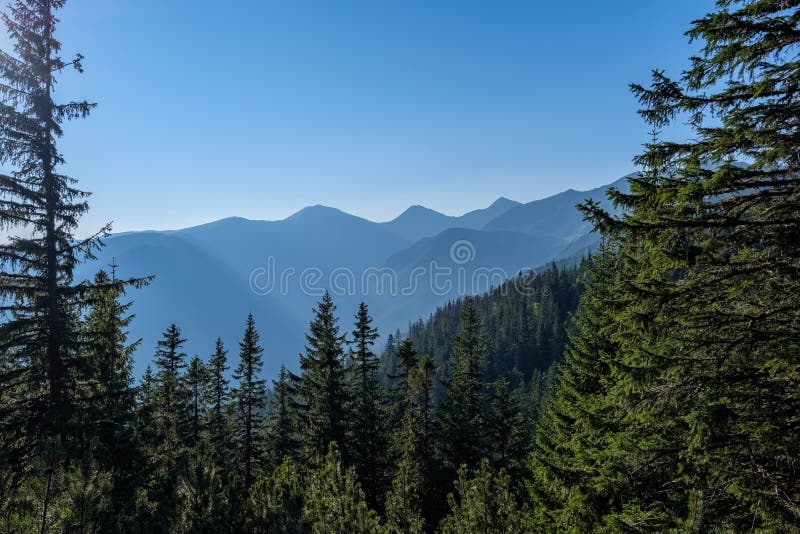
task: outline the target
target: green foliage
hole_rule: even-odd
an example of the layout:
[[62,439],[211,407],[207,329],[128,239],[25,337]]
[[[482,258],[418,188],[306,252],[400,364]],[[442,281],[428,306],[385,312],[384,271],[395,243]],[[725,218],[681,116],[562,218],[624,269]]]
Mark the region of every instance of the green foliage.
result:
[[73,280],[74,269],[81,256],[92,251],[98,245],[97,236],[79,241],[73,235],[81,215],[87,211],[86,193],[75,188],[73,180],[59,172],[64,162],[57,145],[64,122],[87,116],[94,105],[87,102],[57,103],[54,99],[55,76],[71,66],[81,71],[81,56],[70,62],[59,57],[60,44],[53,36],[56,20],[54,13],[64,2],[56,0],[41,1],[21,0],[9,5],[2,19],[12,48],[0,54],[0,157],[5,172],[0,175],[0,227],[8,237],[0,247],[0,298],[4,320],[0,325],[0,388],[7,389],[5,420],[15,419],[6,427],[19,435],[3,443],[3,454],[15,456],[17,461],[28,462],[26,456],[33,444],[70,433],[78,407],[72,393],[86,371],[86,361],[81,353],[77,318],[86,300],[84,292],[91,284],[81,287]]
[[170,531],[178,533],[209,533],[234,532],[235,523],[231,523],[228,514],[229,503],[227,502],[225,488],[225,478],[219,468],[215,466],[207,447],[204,443],[198,443],[193,452],[194,461],[187,465],[178,483],[177,496],[178,501],[176,521]]
[[463,464],[470,468],[475,468],[484,454],[485,446],[485,417],[486,395],[484,379],[484,371],[487,355],[486,342],[480,322],[471,299],[467,299],[462,307],[460,330],[453,340],[452,354],[449,362],[451,371],[441,408],[439,419],[440,430],[439,443],[439,454],[446,469],[454,475]]
[[619,351],[619,344],[613,341],[615,300],[621,289],[616,283],[619,267],[616,250],[604,242],[592,260],[592,269],[586,273],[584,281],[586,288],[569,334],[569,343],[563,359],[554,372],[556,387],[545,398],[536,426],[530,463],[532,478],[530,484],[533,515],[538,529],[545,531],[565,531],[582,532],[591,530],[615,499],[613,493],[619,478],[623,475],[616,446],[618,442],[629,437],[617,420],[614,401],[609,392],[614,380],[612,363]]
[[305,516],[311,527],[311,531],[316,534],[368,534],[376,532],[380,527],[377,514],[368,507],[364,494],[360,487],[354,470],[344,465],[340,454],[335,447],[331,446],[320,467],[310,473],[304,506]]
[[644,171],[631,179],[630,194],[612,190],[609,196],[625,215],[616,218],[591,201],[580,207],[605,237],[598,252],[580,265],[521,275],[487,294],[450,303],[411,327],[407,339],[391,334],[381,363],[373,350],[378,337],[365,303],[359,307],[348,354],[329,293],[317,305],[297,378],[283,367],[268,405],[260,341],[252,314],[248,317],[231,388],[227,380],[227,355],[220,339],[208,364],[196,356],[187,364],[182,334],[174,323],[165,331],[138,389],[131,385],[130,305],[121,303],[125,287],[145,283],[99,272],[92,282],[75,283],[74,266],[98,245],[96,236],[80,242],[72,234],[87,207],[84,193],[58,171],[64,162],[55,144],[65,120],[85,116],[93,106],[83,101],[59,105],[53,99],[55,75],[82,62],[61,60],[53,33],[62,0],[16,0],[3,18],[13,49],[0,53],[0,162],[11,174],[0,174],[0,230],[16,234],[0,250],[0,532],[320,532],[464,533],[575,532],[797,532],[800,521],[800,362],[800,185],[798,28],[800,9],[796,2],[719,0],[714,12],[694,22],[688,35],[704,45],[677,82],[655,70],[651,87],[633,86],[643,105],[642,115],[656,129],[687,119],[695,137],[687,142],[650,141],[638,161]]
[[[573,267],[559,267],[552,265],[540,272],[524,273],[484,294],[470,297],[478,318],[484,326],[487,354],[486,378],[490,381],[507,377],[515,387],[521,381],[529,382],[534,372],[543,372],[554,362],[560,359],[566,339],[566,327],[570,314],[575,310],[581,288],[578,274],[587,267],[583,264]],[[432,357],[442,373],[446,370],[452,351],[453,340],[459,329],[461,311],[466,299],[461,299],[442,306],[436,310],[428,321],[418,321],[410,326],[409,335],[412,344],[420,354],[427,354]],[[390,371],[396,364],[396,356],[387,352],[384,356],[387,360],[386,366]]]
[[489,534],[522,534],[530,531],[524,527],[523,514],[515,501],[509,478],[503,470],[493,476],[487,461],[483,461],[473,477],[469,478],[467,469],[463,467],[459,470],[458,479],[455,484],[458,498],[449,494],[448,499],[452,513],[441,522],[440,533],[445,534],[471,534],[477,532]]
[[233,377],[237,383],[230,393],[234,406],[234,439],[241,462],[237,465],[242,484],[242,495],[246,498],[250,486],[257,476],[263,452],[263,436],[261,432],[266,404],[266,382],[260,377],[263,364],[262,360],[263,350],[259,343],[260,337],[256,329],[253,314],[248,314],[245,331],[240,346],[240,360]]
[[385,490],[386,482],[388,442],[384,404],[384,392],[378,376],[379,359],[372,350],[379,333],[373,326],[366,304],[361,303],[356,318],[355,328],[352,334],[348,383],[348,387],[352,401],[349,437],[351,460],[356,469],[359,481],[365,493],[368,505],[373,508],[380,508]]
[[407,377],[406,395],[403,424],[396,432],[393,442],[395,454],[399,459],[395,475],[386,500],[386,510],[387,524],[392,532],[415,533],[424,531],[426,525],[432,525],[438,511],[435,501],[434,486],[439,469],[434,454],[435,430],[434,408],[432,399],[436,368],[429,358],[423,357]]
[[254,483],[250,491],[248,501],[248,527],[252,532],[261,533],[271,533],[278,532],[290,534],[298,534],[307,531],[307,526],[304,519],[304,497],[303,484],[299,472],[298,467],[291,458],[286,457],[275,469],[270,476],[263,477]]
[[424,497],[430,478],[426,479],[423,469],[423,463],[409,454],[404,454],[398,463],[395,475],[392,481],[391,488],[386,498],[387,532],[401,534],[420,534],[425,532],[426,521],[423,515]]
[[526,460],[530,451],[531,433],[530,420],[526,412],[526,402],[523,388],[511,389],[507,379],[499,379],[489,385],[489,396],[485,427],[487,444],[485,454],[493,471],[505,470],[509,477],[512,489],[518,494],[522,494],[527,474]]
[[190,421],[189,408],[190,392],[182,378],[182,372],[186,367],[186,354],[181,350],[186,340],[182,338],[180,329],[173,323],[163,334],[163,338],[158,341],[154,361],[156,367],[154,401],[157,430],[162,438],[163,452],[177,462],[188,440],[187,436],[190,430]]
[[230,399],[230,389],[226,374],[228,369],[227,354],[221,339],[218,338],[215,344],[215,351],[211,357],[207,366],[206,373],[205,401],[206,409],[204,426],[207,430],[213,464],[216,468],[223,471],[229,466],[230,462],[229,452],[232,445],[228,403]]
[[297,420],[298,416],[296,396],[296,389],[293,378],[285,366],[281,366],[278,378],[273,384],[271,403],[271,409],[267,424],[267,441],[268,461],[276,468],[286,457],[297,460],[300,445],[297,435]]
[[799,345],[797,296],[800,259],[796,113],[797,93],[794,28],[799,12],[794,3],[756,1],[718,2],[716,11],[694,22],[688,34],[705,45],[680,80],[674,81],[655,70],[651,87],[633,86],[643,105],[642,114],[655,129],[688,117],[695,139],[684,143],[661,142],[656,134],[638,160],[644,172],[631,179],[631,193],[610,192],[612,200],[628,214],[619,220],[590,202],[583,210],[620,251],[610,299],[598,288],[582,319],[574,345],[560,371],[559,384],[537,437],[534,494],[540,520],[554,530],[637,531],[795,531],[800,515],[800,489],[793,469],[800,454],[797,350]]
[[345,336],[339,334],[338,320],[334,314],[336,308],[330,296],[326,291],[315,312],[315,317],[310,326],[310,332],[307,336],[306,353],[300,357],[301,374],[298,382],[297,391],[300,402],[299,406],[300,432],[302,439],[305,461],[312,466],[318,465],[322,458],[326,455],[330,444],[335,442],[339,447],[347,445],[348,415],[351,399],[347,386],[344,358],[344,344]]

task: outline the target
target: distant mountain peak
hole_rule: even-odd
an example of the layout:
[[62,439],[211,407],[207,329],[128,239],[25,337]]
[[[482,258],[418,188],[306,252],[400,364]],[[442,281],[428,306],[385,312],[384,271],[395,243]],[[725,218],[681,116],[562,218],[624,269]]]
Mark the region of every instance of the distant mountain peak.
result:
[[305,207],[286,218],[287,221],[296,221],[311,217],[330,216],[349,216],[348,214],[336,208],[318,204]]
[[426,215],[440,217],[449,217],[442,213],[422,205],[412,205],[402,212],[399,216],[394,219],[395,221],[399,219],[413,216]]
[[521,204],[521,203],[508,198],[503,196],[501,196],[490,205],[488,209],[507,208],[513,207]]

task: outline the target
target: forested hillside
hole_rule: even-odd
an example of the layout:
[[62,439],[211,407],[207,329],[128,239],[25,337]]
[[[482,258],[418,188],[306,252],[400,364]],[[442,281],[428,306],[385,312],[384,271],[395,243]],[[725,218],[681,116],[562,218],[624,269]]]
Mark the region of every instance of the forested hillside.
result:
[[[149,283],[149,275],[121,278],[115,264],[85,280],[76,279],[76,269],[101,248],[107,228],[86,239],[76,238],[79,218],[88,210],[87,195],[64,171],[59,145],[66,121],[87,117],[95,106],[87,101],[58,102],[53,88],[66,70],[83,71],[82,56],[64,60],[54,33],[63,0],[16,0],[2,16],[12,47],[0,53],[0,164],[13,170],[0,175],[0,227],[9,235],[0,248],[0,532],[295,533],[499,533],[800,532],[800,122],[800,1],[719,0],[713,13],[693,22],[688,36],[702,45],[679,80],[655,70],[650,87],[631,86],[654,133],[637,160],[642,170],[600,204],[589,199],[577,206],[602,237],[598,251],[579,265],[522,275],[484,295],[454,301],[403,335],[393,335],[382,365],[375,346],[380,336],[366,303],[340,308],[325,291],[310,315],[296,373],[284,368],[269,383],[262,372],[271,349],[249,310],[242,310],[238,345],[217,341],[202,354],[186,354],[187,339],[178,324],[164,324],[149,368],[136,383],[131,368],[138,341],[129,337],[132,291]],[[687,119],[693,135],[686,141],[662,140],[659,131]]]
[[[506,378],[516,386],[539,386],[544,373],[563,353],[570,316],[576,309],[584,278],[592,263],[584,259],[577,265],[558,267],[554,264],[535,272],[521,274],[486,293],[470,299],[483,326],[486,337],[487,349],[486,375],[488,379]],[[445,380],[454,337],[458,332],[464,300],[460,299],[440,307],[426,320],[420,319],[412,324],[404,335],[399,332],[390,335],[383,356],[384,372],[390,375],[397,366],[398,350],[404,336],[408,337],[418,352],[429,356],[437,364],[439,380]]]

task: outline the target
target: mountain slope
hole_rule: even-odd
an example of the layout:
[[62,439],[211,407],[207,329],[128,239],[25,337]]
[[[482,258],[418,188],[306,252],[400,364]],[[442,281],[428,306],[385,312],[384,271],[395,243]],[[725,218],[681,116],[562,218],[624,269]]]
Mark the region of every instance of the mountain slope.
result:
[[628,175],[611,184],[586,191],[578,191],[571,189],[549,197],[517,206],[500,215],[485,225],[485,230],[498,231],[513,231],[525,233],[536,236],[541,236],[556,232],[567,240],[564,245],[590,232],[592,227],[582,219],[582,214],[574,207],[590,198],[597,201],[606,209],[613,211],[613,207],[606,197],[606,192],[611,186],[624,191],[628,191]]
[[233,217],[186,229],[161,232],[133,232],[111,236],[95,261],[80,266],[77,277],[86,278],[115,261],[121,276],[157,275],[153,285],[130,293],[136,317],[131,326],[132,337],[144,339],[136,354],[136,374],[140,374],[151,358],[159,334],[174,321],[188,339],[185,352],[205,356],[212,352],[214,339],[221,335],[234,358],[247,313],[253,311],[265,345],[265,374],[270,378],[283,362],[295,366],[297,353],[303,350],[305,332],[312,309],[324,290],[330,290],[337,304],[343,331],[349,331],[358,302],[366,301],[382,333],[407,325],[409,319],[427,314],[446,301],[467,294],[477,294],[535,265],[580,256],[593,248],[597,241],[573,205],[590,197],[601,198],[604,188],[585,193],[570,191],[525,205],[502,198],[486,208],[453,218],[422,207],[412,207],[392,222],[377,223],[324,206],[310,206],[281,221],[260,221]]
[[395,219],[380,224],[398,236],[411,242],[415,242],[421,239],[434,236],[446,230],[454,228],[479,229],[495,218],[512,209],[522,204],[502,196],[486,208],[474,210],[459,216],[449,216],[420,205],[411,206]]
[[221,335],[234,358],[247,313],[253,311],[267,349],[265,357],[265,372],[271,375],[278,370],[283,359],[292,356],[303,339],[294,326],[302,318],[286,308],[278,299],[260,298],[249,289],[247,278],[243,279],[219,259],[206,253],[182,237],[159,232],[146,232],[113,237],[98,255],[95,263],[83,265],[77,273],[79,277],[89,277],[98,268],[103,268],[113,262],[118,265],[117,274],[121,277],[141,276],[155,274],[155,278],[149,286],[128,292],[125,298],[132,300],[135,317],[130,328],[130,340],[142,339],[135,358],[135,374],[139,376],[150,361],[160,335],[172,322],[176,322],[188,339],[185,351],[192,356],[196,353],[205,358],[212,352],[215,338]]
[[[488,347],[486,373],[488,380],[503,377],[528,383],[534,374],[545,370],[560,357],[566,341],[565,328],[571,313],[576,309],[582,287],[580,279],[586,264],[558,268],[552,265],[536,271],[515,277],[494,289],[474,297],[476,312],[483,325]],[[439,379],[445,379],[453,338],[458,331],[463,299],[455,299],[439,307],[425,320],[414,321],[402,336],[408,335],[419,354],[429,355],[437,364]],[[394,345],[385,350],[382,367],[385,374],[392,374],[396,365]]]

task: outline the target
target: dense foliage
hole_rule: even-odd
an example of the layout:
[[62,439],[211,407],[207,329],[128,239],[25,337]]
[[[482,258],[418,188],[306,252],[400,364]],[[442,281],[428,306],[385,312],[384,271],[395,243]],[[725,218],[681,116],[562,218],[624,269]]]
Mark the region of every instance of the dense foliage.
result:
[[[554,264],[537,272],[522,274],[485,294],[476,296],[472,300],[477,316],[485,327],[487,359],[486,378],[493,379],[513,373],[528,381],[535,371],[544,371],[555,361],[560,359],[566,339],[565,329],[570,315],[577,307],[580,286],[579,273],[586,265],[558,267]],[[439,366],[445,364],[453,351],[454,337],[458,330],[463,301],[458,300],[449,303],[436,310],[427,321],[419,320],[411,325],[408,335],[419,352],[431,355]]]
[[74,266],[100,242],[71,236],[86,205],[71,180],[57,172],[63,161],[56,146],[63,121],[87,115],[91,104],[53,102],[54,75],[82,63],[61,61],[53,32],[63,0],[17,0],[3,17],[15,49],[0,54],[0,162],[17,170],[0,178],[0,224],[4,230],[27,230],[0,247],[0,532],[268,532],[363,533],[682,532],[800,532],[800,213],[800,66],[797,62],[800,10],[796,1],[718,0],[716,11],[694,23],[688,35],[705,43],[689,70],[676,82],[656,70],[651,88],[633,86],[644,107],[642,114],[656,129],[686,119],[696,133],[690,142],[650,141],[638,160],[644,170],[632,179],[630,193],[610,192],[624,216],[612,216],[590,201],[580,207],[604,237],[597,253],[577,266],[524,274],[484,295],[449,303],[423,322],[388,337],[382,361],[374,348],[379,336],[365,303],[355,310],[353,325],[341,325],[333,298],[325,293],[313,314],[297,375],[283,368],[269,389],[261,371],[264,357],[272,357],[252,315],[246,317],[235,363],[220,340],[205,358],[184,353],[185,339],[176,323],[167,327],[139,384],[133,386],[125,289],[144,280],[117,280],[114,270],[84,282],[73,281]]

